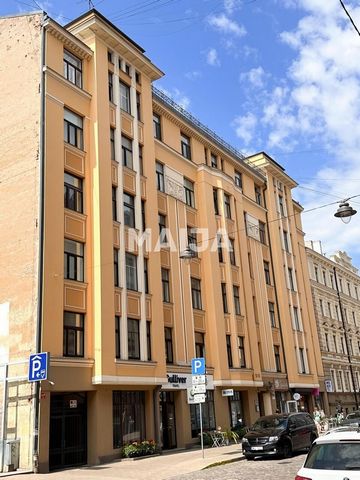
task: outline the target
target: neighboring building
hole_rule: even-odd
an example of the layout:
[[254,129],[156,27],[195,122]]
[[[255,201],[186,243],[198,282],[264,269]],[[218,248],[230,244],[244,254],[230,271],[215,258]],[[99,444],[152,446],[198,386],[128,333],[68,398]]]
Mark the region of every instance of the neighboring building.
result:
[[339,251],[328,258],[322,253],[321,242],[306,242],[306,246],[317,325],[327,390],[327,412],[334,416],[340,409],[345,414],[359,407],[360,395],[359,391],[360,383],[360,279],[357,268],[352,265],[351,258],[344,252]]
[[[191,358],[205,356],[207,369],[207,392],[203,410],[204,429],[227,428],[253,422],[259,415],[287,409],[295,391],[301,395],[299,405],[311,411],[324,390],[322,366],[313,310],[300,216],[302,209],[290,196],[296,184],[265,152],[246,158],[151,85],[163,74],[144,54],[144,50],[93,9],[64,27],[41,13],[0,18],[0,29],[7,36],[0,46],[3,63],[1,99],[1,168],[0,201],[2,208],[0,235],[1,245],[0,315],[8,343],[2,350],[2,363],[9,369],[4,439],[20,438],[20,463],[23,468],[32,466],[32,434],[39,432],[39,465],[41,471],[86,463],[96,463],[118,457],[123,443],[153,437],[164,449],[187,446],[199,440],[199,406],[187,403],[187,388],[191,386]],[[42,381],[40,392],[26,381],[28,354],[38,351],[51,352],[49,381]],[[188,262],[179,258],[181,251],[196,244],[201,251]],[[223,396],[223,390],[234,390],[230,397]]]

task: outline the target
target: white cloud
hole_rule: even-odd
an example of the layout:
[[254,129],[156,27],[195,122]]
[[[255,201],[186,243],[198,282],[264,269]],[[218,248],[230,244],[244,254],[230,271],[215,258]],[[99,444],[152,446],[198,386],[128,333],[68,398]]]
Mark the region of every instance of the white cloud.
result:
[[240,0],[224,0],[224,7],[227,14],[229,15],[233,14],[236,9],[240,7],[241,7],[242,1]]
[[207,53],[206,56],[206,60],[209,65],[214,66],[220,66],[220,60],[219,60],[217,51],[215,48],[211,48]]
[[246,147],[250,144],[254,137],[255,129],[257,125],[257,117],[252,113],[250,112],[245,115],[236,117],[233,122],[233,126],[235,127],[236,134],[245,144]]
[[156,87],[166,95],[172,99],[185,110],[189,110],[188,109],[191,103],[189,97],[182,93],[178,88],[174,87],[170,90],[164,88],[160,86]]
[[227,34],[231,34],[240,37],[246,35],[246,30],[243,26],[232,20],[226,15],[222,13],[218,15],[210,15],[207,19],[208,24],[216,29],[222,33]]
[[200,71],[196,70],[192,71],[190,71],[185,73],[185,77],[190,80],[196,80],[202,76],[202,73]]
[[264,86],[265,77],[266,75],[264,69],[260,66],[252,69],[247,72],[244,72],[240,74],[240,81],[244,82],[248,82],[254,87],[260,88]]

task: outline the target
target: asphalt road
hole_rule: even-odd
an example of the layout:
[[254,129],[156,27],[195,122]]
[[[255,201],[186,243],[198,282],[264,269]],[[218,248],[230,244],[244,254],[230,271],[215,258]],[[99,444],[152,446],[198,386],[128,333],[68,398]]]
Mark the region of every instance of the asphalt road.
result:
[[294,480],[297,472],[302,465],[305,459],[306,454],[299,454],[287,459],[257,459],[253,461],[243,460],[218,467],[214,467],[198,472],[172,477],[171,480]]

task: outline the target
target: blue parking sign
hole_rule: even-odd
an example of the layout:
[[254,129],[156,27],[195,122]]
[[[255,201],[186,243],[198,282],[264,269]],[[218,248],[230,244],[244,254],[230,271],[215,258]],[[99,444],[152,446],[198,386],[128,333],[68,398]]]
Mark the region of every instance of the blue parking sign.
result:
[[30,355],[29,360],[29,366],[28,381],[31,382],[39,381],[47,379],[48,369],[48,360],[49,356],[48,352],[41,352],[43,353],[38,353]]
[[205,375],[206,371],[205,370],[205,358],[193,358],[191,361],[192,371],[192,375]]

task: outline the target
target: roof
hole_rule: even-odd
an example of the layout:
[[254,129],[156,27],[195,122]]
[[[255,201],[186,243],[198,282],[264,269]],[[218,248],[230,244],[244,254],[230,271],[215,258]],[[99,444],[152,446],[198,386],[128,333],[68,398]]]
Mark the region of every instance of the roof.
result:
[[95,14],[97,16],[106,23],[120,35],[122,36],[128,41],[137,49],[142,53],[146,52],[145,51],[144,49],[127,35],[123,32],[115,25],[111,22],[103,15],[97,10],[96,9],[92,9],[87,11],[78,17],[66,24],[64,27],[66,29],[70,28],[73,24],[77,23],[84,18],[85,18],[91,14]]

